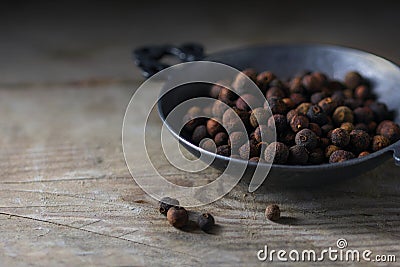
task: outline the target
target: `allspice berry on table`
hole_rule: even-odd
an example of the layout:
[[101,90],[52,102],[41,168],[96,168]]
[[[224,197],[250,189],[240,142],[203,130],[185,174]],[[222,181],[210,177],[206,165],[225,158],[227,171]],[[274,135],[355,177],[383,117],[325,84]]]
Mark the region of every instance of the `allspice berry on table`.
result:
[[197,222],[200,229],[206,232],[210,231],[215,224],[215,220],[213,216],[209,213],[204,213],[200,215],[199,214]]
[[173,226],[177,228],[181,228],[184,226],[188,223],[188,214],[186,210],[182,207],[172,207],[168,210],[167,215],[167,219],[169,223]]
[[272,204],[267,206],[265,211],[265,215],[267,219],[272,221],[276,221],[280,219],[280,210],[279,206],[275,204]]

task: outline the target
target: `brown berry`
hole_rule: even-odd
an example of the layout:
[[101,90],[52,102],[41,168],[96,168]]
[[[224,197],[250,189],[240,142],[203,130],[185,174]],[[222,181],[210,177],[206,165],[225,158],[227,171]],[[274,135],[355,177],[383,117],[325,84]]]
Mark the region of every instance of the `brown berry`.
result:
[[217,146],[226,145],[228,141],[228,137],[227,133],[223,132],[220,132],[216,134],[214,138],[214,141]]
[[371,139],[368,133],[362,130],[353,130],[350,134],[350,143],[352,150],[357,151],[355,152],[360,152],[368,149],[371,141]]
[[345,77],[344,82],[347,88],[352,89],[354,89],[361,84],[362,80],[362,79],[361,75],[357,72],[353,71],[349,72],[348,72]]
[[167,215],[168,210],[172,207],[179,206],[179,201],[175,199],[168,197],[163,197],[159,202],[159,210],[161,214],[166,215]]
[[295,141],[297,145],[299,145],[303,146],[309,150],[312,150],[317,147],[318,143],[318,138],[316,134],[312,131],[309,129],[304,129],[302,130],[296,134]]
[[260,124],[267,124],[267,122],[270,116],[270,114],[266,109],[259,107],[261,108],[257,108],[253,109],[250,115],[250,118],[249,118],[251,126],[255,128]]
[[271,163],[281,164],[285,164],[287,162],[289,155],[289,151],[288,147],[284,144],[280,142],[274,142],[267,146],[264,152],[264,155],[266,162]]
[[378,133],[376,134],[382,135],[389,139],[391,143],[393,143],[397,142],[400,138],[400,129],[399,125],[391,121],[386,120],[386,121],[381,122],[378,126],[376,132]]
[[188,214],[186,210],[182,207],[172,207],[168,210],[167,215],[167,219],[169,223],[173,226],[177,228],[181,228],[185,226],[188,222]]
[[345,106],[340,106],[338,107],[337,107],[333,114],[332,118],[336,125],[338,125],[338,126],[345,122],[349,122],[353,123],[354,121],[354,116],[353,111],[349,108]]
[[380,150],[390,145],[390,140],[384,136],[380,135],[375,135],[377,136],[374,136],[372,141],[371,148],[373,152],[379,151]]
[[213,137],[218,133],[223,131],[224,130],[221,124],[215,119],[209,119],[206,124],[207,132],[211,137]]
[[348,160],[356,158],[354,157],[356,156],[352,153],[348,151],[342,150],[338,150],[334,152],[333,152],[329,159],[329,162],[332,163],[338,163],[343,162]]
[[265,215],[267,219],[272,221],[276,221],[280,219],[280,210],[279,206],[275,204],[272,204],[267,206],[265,211]]
[[333,130],[331,134],[331,140],[332,144],[342,148],[347,146],[349,144],[350,140],[350,135],[346,130],[339,128],[337,128]]
[[306,116],[302,115],[294,115],[291,120],[290,122],[290,126],[293,131],[294,132],[296,133],[304,129],[308,128],[309,124],[309,120]]
[[290,146],[289,153],[288,163],[294,165],[303,165],[307,163],[309,158],[309,154],[307,150],[304,146],[296,145],[291,147]]

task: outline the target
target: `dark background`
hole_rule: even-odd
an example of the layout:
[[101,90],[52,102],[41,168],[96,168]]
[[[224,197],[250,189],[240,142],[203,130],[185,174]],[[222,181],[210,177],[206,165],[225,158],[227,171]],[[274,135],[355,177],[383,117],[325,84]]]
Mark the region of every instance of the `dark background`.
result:
[[297,42],[338,44],[366,50],[388,58],[393,61],[400,63],[400,30],[399,1],[350,2],[332,1],[271,1],[213,2],[167,1],[162,2],[146,1],[86,1],[82,2],[15,1],[2,3],[0,10],[0,84],[17,84],[20,77],[33,82],[56,82],[74,79],[78,80],[94,78],[139,79],[140,73],[131,62],[130,49],[147,44],[198,42],[204,44],[208,53],[245,45],[265,43],[293,43]]

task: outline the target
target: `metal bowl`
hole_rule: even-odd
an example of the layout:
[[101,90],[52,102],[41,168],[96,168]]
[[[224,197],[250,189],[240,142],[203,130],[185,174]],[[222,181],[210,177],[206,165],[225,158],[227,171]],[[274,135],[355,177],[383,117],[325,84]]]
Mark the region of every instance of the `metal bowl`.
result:
[[[400,68],[388,60],[369,53],[354,49],[336,46],[335,45],[266,45],[225,51],[210,55],[202,59],[226,64],[241,70],[247,68],[253,68],[258,71],[270,70],[283,79],[290,78],[301,71],[308,70],[319,71],[325,73],[331,78],[342,80],[348,71],[355,70],[370,81],[372,87],[379,101],[386,103],[390,110],[394,110],[396,114],[400,114]],[[311,186],[339,180],[345,178],[352,178],[373,169],[394,155],[396,164],[400,166],[400,140],[390,146],[364,157],[334,164],[298,166],[273,164],[265,183],[272,184],[283,184],[293,186]],[[188,84],[174,89],[173,94],[167,94],[159,100],[158,106],[160,118],[164,121],[170,111],[180,103],[191,98],[204,96],[208,95],[209,85]],[[243,160],[234,159],[214,154],[215,158],[211,166],[224,171],[229,161],[239,164],[247,164],[247,168],[243,178],[251,178],[257,164]],[[202,149],[194,145],[180,135],[177,130],[167,125],[172,134],[195,156],[199,156]],[[268,168],[266,164],[259,163],[260,167]],[[397,115],[395,122],[400,123],[400,119]]]

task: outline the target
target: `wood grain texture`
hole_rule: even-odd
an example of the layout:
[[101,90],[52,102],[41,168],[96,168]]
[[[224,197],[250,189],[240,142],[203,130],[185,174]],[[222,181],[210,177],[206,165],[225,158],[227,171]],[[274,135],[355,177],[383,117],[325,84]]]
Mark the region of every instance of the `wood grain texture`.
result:
[[[400,63],[398,3],[386,1],[382,4],[364,2],[353,6],[349,2],[323,1],[307,4],[303,2],[263,1],[227,6],[225,2],[196,5],[195,9],[184,0],[180,3],[145,1],[99,1],[75,3],[69,2],[52,4],[48,1],[21,3],[17,0],[14,5],[4,4],[0,10],[0,177],[0,266],[250,266],[289,265],[289,263],[259,262],[255,254],[266,245],[272,250],[313,249],[318,251],[335,246],[338,238],[346,238],[350,249],[370,249],[375,254],[394,254],[400,261],[400,173],[391,160],[363,176],[318,189],[260,188],[256,193],[248,194],[246,185],[240,184],[226,196],[210,205],[193,209],[190,215],[193,220],[197,212],[208,211],[215,215],[217,226],[211,235],[195,229],[179,230],[172,228],[157,210],[157,202],[142,191],[130,175],[124,161],[121,143],[121,129],[125,108],[134,91],[144,79],[132,63],[130,52],[132,48],[150,44],[197,42],[204,44],[207,53],[249,45],[287,43],[325,43],[349,46],[375,53]],[[208,169],[198,174],[185,174],[172,167],[160,154],[158,146],[149,146],[149,151],[158,168],[170,181],[184,185],[205,184],[219,175],[218,171]],[[264,210],[268,203],[279,203],[283,218],[279,223],[265,221]],[[319,265],[324,266],[344,265],[340,262],[325,261],[313,264],[307,262],[295,264],[299,266]],[[156,133],[161,123],[155,115],[150,117],[149,127]],[[397,264],[363,263],[350,263],[354,266],[393,266]],[[153,178],[144,167],[140,175]]]
[[[291,189],[263,187],[253,194],[249,194],[245,185],[240,184],[225,197],[207,206],[193,209],[192,218],[199,212],[206,210],[214,214],[218,225],[213,234],[207,234],[195,229],[181,231],[170,227],[165,219],[157,210],[157,203],[140,189],[129,174],[123,158],[121,143],[121,129],[124,110],[134,89],[138,86],[137,82],[125,83],[115,82],[102,87],[61,85],[20,90],[0,88],[0,103],[2,147],[0,155],[0,265],[100,265],[115,266],[236,265],[259,266],[255,253],[266,245],[273,249],[314,249],[318,251],[335,245],[338,238],[346,238],[351,249],[370,249],[376,254],[397,254],[400,248],[399,171],[390,161],[364,176],[326,187],[315,189]],[[148,150],[158,161],[160,170],[176,183],[206,182],[219,174],[211,169],[198,176],[183,174],[161,160],[157,148]],[[263,213],[267,203],[277,203],[281,206],[283,219],[278,223],[266,221]],[[149,126],[156,131],[160,124],[158,117],[151,117]],[[320,265],[333,266],[333,262],[325,261]]]

